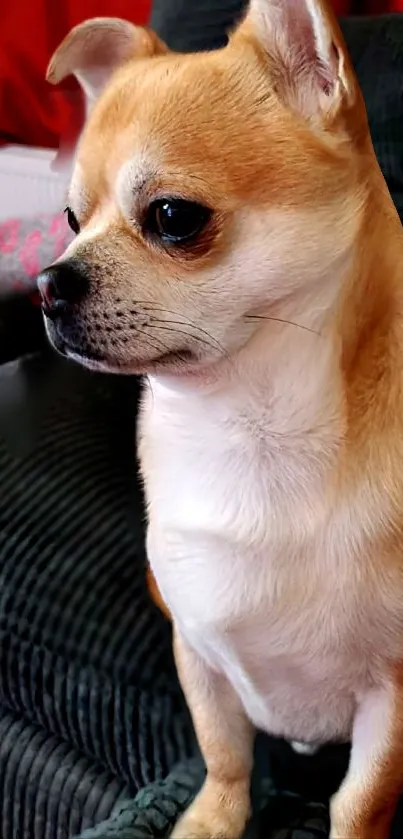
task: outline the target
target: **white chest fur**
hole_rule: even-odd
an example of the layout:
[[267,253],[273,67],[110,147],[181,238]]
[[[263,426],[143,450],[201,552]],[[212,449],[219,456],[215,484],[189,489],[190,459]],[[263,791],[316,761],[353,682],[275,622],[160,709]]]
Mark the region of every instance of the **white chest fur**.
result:
[[[149,507],[148,555],[163,596],[183,634],[210,666],[224,671],[242,699],[246,711],[257,728],[306,742],[349,738],[357,698],[376,678],[376,648],[391,641],[383,627],[389,625],[391,602],[388,582],[383,596],[376,583],[377,601],[367,594],[368,603],[363,604],[361,575],[356,560],[357,532],[351,547],[345,535],[345,515],[342,510],[329,517],[328,477],[338,444],[337,422],[332,422],[333,406],[323,398],[321,408],[308,399],[308,412],[288,411],[289,421],[279,429],[272,404],[270,421],[254,410],[237,410],[234,403],[211,396],[193,396],[152,382],[143,408],[140,451]],[[312,427],[310,412],[326,420]]]

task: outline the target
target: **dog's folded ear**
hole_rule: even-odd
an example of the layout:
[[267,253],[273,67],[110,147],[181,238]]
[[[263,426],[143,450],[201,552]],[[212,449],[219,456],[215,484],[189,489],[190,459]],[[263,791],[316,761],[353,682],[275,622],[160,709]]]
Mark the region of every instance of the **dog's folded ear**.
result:
[[309,119],[328,118],[337,113],[341,104],[350,105],[357,101],[358,87],[345,44],[335,16],[326,0],[250,0],[246,16],[232,37],[233,43],[240,39],[252,41],[266,61],[272,89],[290,106]]
[[116,18],[94,18],[85,21],[71,30],[54,54],[48,66],[46,77],[50,83],[57,84],[70,75],[74,75],[83,89],[89,106],[96,100],[112,74],[117,68],[130,59],[151,57],[165,53],[168,49],[151,30],[136,26],[124,20]]

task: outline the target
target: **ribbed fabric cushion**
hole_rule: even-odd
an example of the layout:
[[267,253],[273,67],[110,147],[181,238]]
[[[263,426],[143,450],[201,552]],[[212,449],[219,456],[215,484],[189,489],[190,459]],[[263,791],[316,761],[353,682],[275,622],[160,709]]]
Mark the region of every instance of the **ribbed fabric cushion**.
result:
[[13,714],[0,707],[0,781],[1,797],[0,834],[3,839],[20,839],[33,836],[43,839],[51,839],[73,835],[91,825],[105,819],[120,800],[127,797],[128,791],[122,781],[86,755],[81,754],[61,738],[51,735],[45,728],[29,724],[22,714]]
[[[77,795],[76,810],[81,810],[83,785],[93,776],[94,816],[106,816],[111,799],[110,786],[119,791],[126,787],[132,793],[152,779],[165,776],[176,761],[191,751],[188,717],[174,672],[169,627],[150,602],[145,588],[142,501],[135,470],[135,420],[138,386],[135,380],[92,375],[53,356],[0,368],[0,708],[6,720],[12,714],[22,730],[18,744],[14,726],[0,736],[0,819],[8,827],[0,835],[6,839],[43,839],[39,794],[34,791],[40,775],[40,757],[33,762],[33,742],[48,750],[46,773],[48,779],[61,772],[65,780],[52,794],[52,805],[47,812],[46,836],[62,839],[81,828],[80,820],[70,821],[71,803]],[[26,821],[23,834],[19,830],[16,812]],[[82,810],[83,827],[91,817]],[[50,734],[55,748],[44,742]],[[10,387],[14,398],[6,404]],[[7,769],[1,759],[7,751]]]
[[[135,801],[118,806],[109,822],[83,834],[81,839],[144,839],[152,836],[161,839],[168,836],[179,815],[191,801],[195,789],[199,787],[201,778],[201,769],[198,763],[190,761],[177,766],[165,782],[155,783],[139,793]],[[244,835],[244,839],[327,839],[329,827],[329,818],[326,806],[320,803],[308,803],[299,796],[289,793],[279,793],[269,781],[261,788],[261,810],[255,813]]]

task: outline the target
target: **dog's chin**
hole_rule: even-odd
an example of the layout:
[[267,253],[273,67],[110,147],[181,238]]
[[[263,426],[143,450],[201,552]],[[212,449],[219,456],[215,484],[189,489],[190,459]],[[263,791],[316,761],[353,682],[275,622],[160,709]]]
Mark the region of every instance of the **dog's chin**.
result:
[[134,358],[127,361],[114,358],[91,349],[74,346],[65,341],[59,336],[53,334],[48,336],[55,349],[63,356],[95,372],[123,375],[153,375],[164,374],[184,376],[199,374],[206,367],[206,363],[201,360],[190,349],[180,348],[148,358]]
[[93,371],[125,375],[148,375],[161,373],[173,375],[188,375],[201,369],[200,365],[191,353],[177,352],[168,353],[149,359],[134,359],[129,362],[119,362],[115,360],[89,355],[69,349],[65,349],[65,356]]

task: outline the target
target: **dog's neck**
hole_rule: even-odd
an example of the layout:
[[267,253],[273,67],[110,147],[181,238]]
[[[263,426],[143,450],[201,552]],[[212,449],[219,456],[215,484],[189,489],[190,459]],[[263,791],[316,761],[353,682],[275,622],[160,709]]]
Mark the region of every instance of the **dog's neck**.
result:
[[153,390],[167,400],[175,412],[205,415],[232,424],[239,415],[257,430],[275,435],[298,434],[316,424],[323,426],[337,412],[334,393],[329,388],[329,383],[333,382],[335,365],[334,342],[326,332],[322,333],[314,326],[304,326],[309,319],[300,302],[295,300],[277,315],[260,315],[252,337],[238,352],[214,366],[199,373],[181,376],[160,376],[150,379]]
[[151,383],[156,396],[160,394],[169,411],[188,419],[187,425],[195,423],[195,434],[200,433],[200,421],[237,428],[239,418],[242,425],[272,444],[284,460],[289,448],[294,462],[298,451],[304,460],[319,456],[324,469],[328,469],[342,450],[349,464],[350,441],[363,452],[363,463],[369,461],[369,433],[381,452],[384,440],[390,447],[390,428],[397,415],[403,419],[403,390],[396,372],[403,359],[403,331],[400,325],[403,312],[403,283],[399,276],[403,259],[403,236],[399,220],[387,199],[384,212],[372,213],[369,206],[363,214],[363,226],[337,294],[327,308],[325,297],[295,299],[276,312],[277,321],[262,317],[250,341],[231,359],[225,360],[208,373],[179,377],[157,377]]

